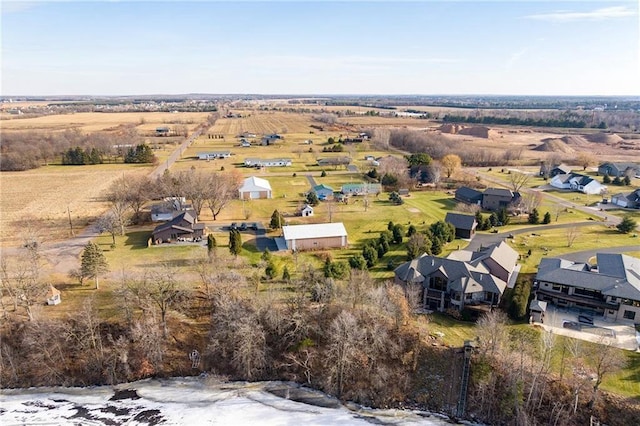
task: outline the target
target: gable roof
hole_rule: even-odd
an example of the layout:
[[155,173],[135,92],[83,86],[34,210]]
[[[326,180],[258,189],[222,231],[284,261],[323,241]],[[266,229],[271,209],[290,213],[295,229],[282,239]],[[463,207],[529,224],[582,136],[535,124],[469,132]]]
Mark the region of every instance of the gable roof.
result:
[[506,282],[491,273],[490,265],[484,262],[490,258],[510,272],[515,268],[518,254],[506,244],[502,243],[490,246],[483,250],[478,252],[463,250],[453,252],[445,258],[441,258],[425,254],[399,266],[394,270],[396,277],[400,280],[406,282],[424,282],[425,278],[439,273],[446,278],[451,289],[468,293],[487,291],[502,294],[507,286]]
[[306,224],[304,225],[287,225],[282,227],[284,239],[287,240],[309,239],[316,238],[322,238],[342,236],[347,237],[347,232],[342,222],[338,222],[336,223]]
[[242,192],[249,190],[253,188],[259,188],[267,190],[271,190],[271,186],[269,182],[265,179],[259,178],[260,177],[251,176],[251,177],[244,179],[242,187],[238,190]]
[[475,216],[450,212],[448,212],[445,218],[445,222],[451,223],[454,227],[458,229],[469,230],[473,230],[477,224]]
[[514,193],[511,190],[502,188],[488,188],[484,191],[483,195],[487,195],[512,198],[514,197]]
[[[171,220],[165,223],[159,225],[153,230],[152,235],[156,234],[170,228],[181,230],[187,232],[192,232],[194,225],[196,221],[195,212],[185,211],[176,216]],[[182,221],[186,221],[189,227],[182,226]]]
[[482,198],[482,192],[476,190],[465,186],[462,186],[455,191],[455,197],[470,200],[478,200]]
[[334,190],[333,188],[327,185],[323,184],[320,184],[313,186],[312,190],[316,192],[324,190],[333,192]]

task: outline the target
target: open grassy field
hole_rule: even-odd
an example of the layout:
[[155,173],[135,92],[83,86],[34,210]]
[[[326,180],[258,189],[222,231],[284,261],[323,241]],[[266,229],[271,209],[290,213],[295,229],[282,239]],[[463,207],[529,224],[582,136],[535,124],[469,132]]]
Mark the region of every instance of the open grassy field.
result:
[[113,131],[123,127],[134,127],[142,134],[154,132],[156,127],[163,126],[172,127],[176,125],[185,126],[191,130],[206,120],[210,113],[206,112],[179,112],[175,113],[165,112],[104,113],[96,112],[84,112],[71,114],[50,115],[33,118],[14,118],[1,121],[3,131],[44,131],[51,132],[75,129],[85,132]]

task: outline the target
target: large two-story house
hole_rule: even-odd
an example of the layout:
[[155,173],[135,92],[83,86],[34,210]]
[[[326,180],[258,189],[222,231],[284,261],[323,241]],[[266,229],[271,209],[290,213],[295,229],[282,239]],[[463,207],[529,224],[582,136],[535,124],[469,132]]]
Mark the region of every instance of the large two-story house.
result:
[[543,258],[540,263],[534,284],[536,297],[539,300],[550,302],[558,306],[583,309],[600,315],[609,320],[629,320],[640,325],[640,260],[623,254],[615,254],[597,253],[597,267],[591,267],[587,264],[574,262],[559,258]]
[[517,277],[518,269],[517,260],[519,254],[504,242],[476,251],[459,250],[452,253],[447,258],[441,258],[424,254],[418,258],[400,265],[395,271],[395,281],[407,288],[418,287],[420,300],[425,308],[441,311],[452,308],[461,311],[465,308],[478,311],[487,311],[498,305],[506,287],[511,287]]
[[516,203],[520,197],[519,192],[514,192],[508,189],[500,188],[487,188],[483,193],[481,204],[484,210],[497,211]]

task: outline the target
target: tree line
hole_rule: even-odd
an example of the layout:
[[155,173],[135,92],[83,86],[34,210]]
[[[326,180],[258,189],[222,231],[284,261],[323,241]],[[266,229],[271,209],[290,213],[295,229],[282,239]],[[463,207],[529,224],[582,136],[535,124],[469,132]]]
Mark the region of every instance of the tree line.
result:
[[129,129],[119,134],[91,133],[86,134],[76,130],[69,130],[62,132],[3,132],[3,139],[0,148],[0,171],[19,171],[37,168],[62,159],[63,164],[96,164],[100,162],[111,162],[122,161],[129,147],[140,144],[141,140],[134,129]]

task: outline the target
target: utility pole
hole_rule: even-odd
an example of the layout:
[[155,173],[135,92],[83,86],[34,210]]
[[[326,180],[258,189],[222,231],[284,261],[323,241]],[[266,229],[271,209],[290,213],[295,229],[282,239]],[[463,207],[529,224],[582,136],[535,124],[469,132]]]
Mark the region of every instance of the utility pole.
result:
[[67,205],[68,219],[69,223],[71,236],[74,236],[74,234],[71,217],[70,212],[70,208],[68,203]]

